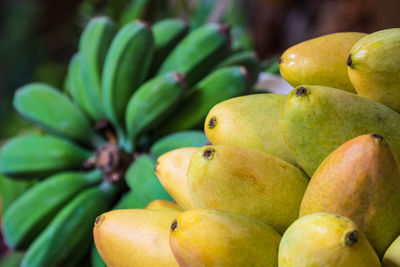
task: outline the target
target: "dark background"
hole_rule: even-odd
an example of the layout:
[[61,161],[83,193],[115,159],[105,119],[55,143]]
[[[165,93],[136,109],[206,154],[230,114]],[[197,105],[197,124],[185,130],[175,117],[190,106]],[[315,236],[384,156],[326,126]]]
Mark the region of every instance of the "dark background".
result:
[[180,17],[188,21],[193,28],[207,21],[219,21],[234,24],[236,33],[243,34],[242,45],[255,50],[262,60],[277,56],[290,46],[307,39],[329,33],[343,31],[359,31],[370,33],[383,28],[400,27],[400,0],[270,0],[217,0],[119,0],[107,1],[103,0],[67,1],[45,0],[1,0],[0,5],[0,140],[12,136],[22,128],[31,126],[12,111],[12,95],[17,88],[27,83],[35,81],[45,82],[62,89],[69,59],[77,48],[80,33],[90,17],[102,14],[108,15],[121,25],[132,19],[140,18],[151,23],[166,17]]

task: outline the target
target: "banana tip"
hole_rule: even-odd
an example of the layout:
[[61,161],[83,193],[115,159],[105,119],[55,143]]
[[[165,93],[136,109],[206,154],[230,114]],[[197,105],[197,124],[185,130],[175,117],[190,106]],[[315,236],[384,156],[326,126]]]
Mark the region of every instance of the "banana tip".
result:
[[97,227],[99,227],[103,221],[104,221],[105,217],[104,215],[99,215],[101,216],[98,216],[95,220],[94,226]]
[[301,86],[297,88],[296,87],[295,94],[298,97],[303,97],[307,95],[308,93],[307,89],[305,87]]
[[174,79],[183,87],[187,87],[188,85],[186,78],[187,77],[183,74],[176,72],[174,72],[173,75]]
[[352,57],[350,56],[352,56],[350,53],[347,59],[347,66],[350,66],[348,67],[353,68],[354,66],[353,67]]
[[358,234],[356,230],[349,232],[345,235],[345,244],[347,247],[351,247],[355,245],[358,241]]

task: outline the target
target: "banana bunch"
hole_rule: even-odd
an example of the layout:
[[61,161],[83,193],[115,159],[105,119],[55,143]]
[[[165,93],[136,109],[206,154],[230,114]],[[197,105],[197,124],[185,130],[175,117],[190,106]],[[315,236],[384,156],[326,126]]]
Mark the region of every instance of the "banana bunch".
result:
[[243,94],[256,80],[259,70],[259,62],[253,53],[248,51],[231,52],[229,26],[216,24],[206,24],[190,32],[187,26],[181,20],[167,19],[150,26],[140,20],[125,24],[120,30],[108,17],[96,17],[89,22],[81,36],[78,50],[70,62],[63,93],[47,84],[33,83],[18,89],[13,100],[14,107],[22,116],[44,128],[48,134],[33,134],[15,137],[7,141],[0,150],[0,173],[14,179],[40,179],[37,183],[13,202],[3,217],[3,230],[6,244],[14,250],[26,250],[21,265],[31,267],[81,265],[81,260],[92,254],[92,264],[99,266],[103,264],[95,249],[90,250],[92,243],[92,226],[97,216],[111,209],[132,208],[143,208],[154,199],[171,200],[170,196],[162,186],[154,173],[156,158],[170,150],[188,146],[201,147],[209,141],[201,131],[189,130],[201,126],[210,108],[221,101]]

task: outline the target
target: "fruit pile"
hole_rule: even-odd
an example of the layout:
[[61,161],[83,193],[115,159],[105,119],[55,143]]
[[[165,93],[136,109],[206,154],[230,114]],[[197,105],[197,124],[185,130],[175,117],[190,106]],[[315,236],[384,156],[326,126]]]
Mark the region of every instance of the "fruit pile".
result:
[[[3,231],[6,244],[13,250],[26,250],[21,266],[69,266],[84,264],[79,262],[87,254],[92,242],[92,225],[97,216],[112,208],[141,208],[153,199],[171,199],[154,174],[155,159],[148,153],[150,146],[161,137],[174,132],[195,128],[201,125],[209,109],[219,102],[242,94],[255,83],[260,68],[257,58],[249,51],[233,51],[230,47],[230,26],[217,24],[205,24],[191,31],[182,21],[173,19],[162,20],[150,26],[140,21],[132,21],[119,29],[108,17],[97,17],[90,21],[81,35],[78,52],[71,58],[65,85],[67,92],[63,93],[49,85],[38,83],[28,84],[17,90],[13,102],[15,108],[21,115],[45,129],[49,134],[40,133],[17,136],[7,141],[0,151],[0,173],[14,179],[39,179],[38,183],[23,194],[8,208],[3,218]],[[166,137],[153,145],[150,149],[155,156],[173,143],[172,149],[183,145],[204,145],[206,139],[203,133],[187,131]]]
[[218,104],[210,110],[204,124],[204,130],[211,144],[200,148],[188,147],[169,151],[158,158],[155,173],[164,187],[176,202],[160,201],[150,203],[146,209],[131,209],[111,211],[103,214],[96,219],[93,232],[96,246],[105,263],[110,266],[230,266],[357,267],[400,266],[400,109],[400,29],[390,29],[368,35],[360,33],[337,33],[306,41],[290,48],[280,58],[280,70],[283,77],[295,87],[289,95],[260,94],[237,97]]

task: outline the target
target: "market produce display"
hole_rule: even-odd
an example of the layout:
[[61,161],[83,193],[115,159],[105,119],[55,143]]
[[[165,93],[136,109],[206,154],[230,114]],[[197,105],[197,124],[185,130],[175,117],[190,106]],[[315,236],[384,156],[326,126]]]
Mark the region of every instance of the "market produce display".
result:
[[396,106],[400,101],[397,97],[400,89],[397,84],[400,74],[398,66],[400,38],[400,29],[389,29],[367,35],[362,33],[337,33],[306,41],[286,50],[279,61],[280,73],[294,88],[288,95],[268,94],[246,95],[223,101],[210,109],[204,123],[204,130],[210,143],[201,147],[188,146],[159,154],[154,172],[163,186],[175,202],[160,201],[150,203],[146,209],[129,209],[104,213],[97,218],[93,230],[95,243],[100,255],[108,266],[268,266],[291,267],[400,267],[400,115]]
[[[120,28],[108,17],[100,16],[92,19],[85,28],[81,36],[77,53],[71,58],[63,92],[49,85],[41,83],[28,84],[18,89],[13,100],[14,107],[22,116],[43,128],[47,133],[26,134],[9,139],[0,149],[0,173],[12,179],[28,180],[34,178],[40,180],[13,202],[4,214],[2,223],[5,242],[12,250],[25,251],[21,266],[81,266],[86,264],[91,253],[93,266],[104,266],[95,249],[91,251],[93,222],[97,216],[112,209],[143,208],[151,202],[149,208],[161,209],[165,206],[177,205],[166,201],[172,199],[156,177],[154,170],[157,157],[171,150],[183,147],[200,147],[208,143],[206,136],[200,130],[189,130],[200,128],[210,108],[221,101],[244,94],[255,83],[260,67],[258,60],[251,51],[232,51],[230,26],[214,23],[204,24],[192,30],[181,20],[173,19],[161,20],[151,26],[141,21],[132,21]],[[168,217],[163,217],[160,225],[178,214]]]

